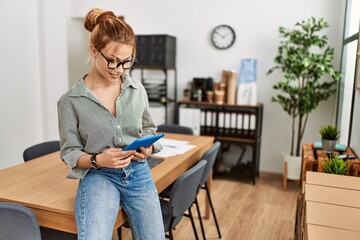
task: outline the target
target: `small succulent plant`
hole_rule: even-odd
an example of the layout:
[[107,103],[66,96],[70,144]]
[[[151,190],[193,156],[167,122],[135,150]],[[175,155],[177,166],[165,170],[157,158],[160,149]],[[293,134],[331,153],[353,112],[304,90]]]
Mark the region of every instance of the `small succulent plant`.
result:
[[320,127],[319,131],[322,138],[322,139],[331,140],[338,140],[340,137],[341,132],[340,131],[337,127],[336,125],[325,125]]
[[331,157],[328,161],[324,161],[322,162],[324,171],[326,173],[342,175],[346,175],[347,171],[349,170],[349,166],[347,162],[342,159],[341,159],[336,156],[332,158]]

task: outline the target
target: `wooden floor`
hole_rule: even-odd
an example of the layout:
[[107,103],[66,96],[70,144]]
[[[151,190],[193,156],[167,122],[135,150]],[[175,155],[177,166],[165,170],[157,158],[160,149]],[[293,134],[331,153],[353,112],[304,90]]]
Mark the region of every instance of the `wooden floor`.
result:
[[[221,230],[223,240],[290,240],[294,239],[295,212],[296,210],[296,197],[298,186],[298,181],[288,181],[287,192],[282,192],[282,180],[279,178],[275,179],[273,178],[259,177],[255,186],[250,182],[239,180],[234,180],[214,179],[212,189],[212,198],[218,220]],[[174,238],[177,240],[190,240],[195,239],[189,218],[183,218],[174,232]],[[206,235],[207,239],[218,239],[215,225],[212,217],[204,221]],[[195,221],[200,239],[202,239],[198,218],[196,214],[196,209],[194,206],[192,211],[195,216]],[[123,240],[131,240],[131,235],[130,230],[123,228]],[[205,198],[204,189],[199,195],[199,200],[203,213]],[[118,240],[117,233],[112,240]]]

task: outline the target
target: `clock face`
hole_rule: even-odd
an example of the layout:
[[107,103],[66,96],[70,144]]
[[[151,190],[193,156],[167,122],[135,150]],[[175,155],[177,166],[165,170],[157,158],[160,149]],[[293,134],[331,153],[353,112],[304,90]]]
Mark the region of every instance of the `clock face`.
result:
[[215,27],[211,34],[211,40],[214,46],[219,49],[227,49],[231,47],[234,44],[235,40],[236,37],[235,32],[230,26],[226,25],[220,25],[216,27]]

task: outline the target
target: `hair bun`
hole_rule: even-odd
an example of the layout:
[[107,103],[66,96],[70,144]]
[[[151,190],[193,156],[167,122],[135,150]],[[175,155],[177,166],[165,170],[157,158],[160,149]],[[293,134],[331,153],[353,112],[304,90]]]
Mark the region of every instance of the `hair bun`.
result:
[[86,29],[90,32],[92,32],[95,26],[105,20],[110,19],[117,19],[116,15],[111,11],[105,11],[101,9],[97,8],[94,8],[89,11],[86,16],[85,19],[84,25]]
[[102,13],[97,17],[96,21],[97,23],[95,24],[97,24],[107,19],[117,19],[116,15],[111,11],[106,11]]

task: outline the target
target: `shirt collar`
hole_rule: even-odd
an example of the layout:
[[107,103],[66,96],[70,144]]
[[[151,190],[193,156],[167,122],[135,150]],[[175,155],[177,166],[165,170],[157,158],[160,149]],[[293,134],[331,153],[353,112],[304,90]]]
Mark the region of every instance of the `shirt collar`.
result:
[[[92,91],[85,85],[84,80],[85,76],[78,81],[73,87],[70,91],[69,96],[74,97],[84,96],[94,100],[97,101],[97,100]],[[139,87],[139,83],[135,81],[126,73],[122,74],[124,81],[122,86],[124,90],[125,89],[129,87],[136,89]]]

